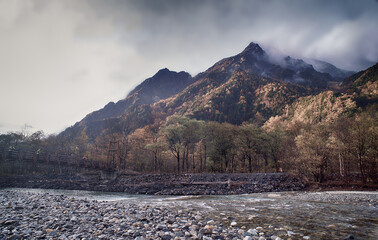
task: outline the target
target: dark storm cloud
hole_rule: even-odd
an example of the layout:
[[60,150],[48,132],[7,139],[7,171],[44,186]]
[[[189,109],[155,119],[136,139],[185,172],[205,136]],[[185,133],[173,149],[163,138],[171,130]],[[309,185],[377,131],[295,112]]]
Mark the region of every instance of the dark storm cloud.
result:
[[98,1],[91,4],[99,15],[112,15],[113,19],[120,28],[126,25],[135,24],[139,28],[132,32],[124,32],[122,37],[128,41],[132,37],[141,55],[160,57],[177,53],[176,57],[180,59],[190,52],[203,52],[207,55],[213,53],[218,59],[221,54],[225,56],[239,51],[251,41],[255,41],[267,48],[274,48],[282,52],[299,57],[314,57],[330,61],[342,67],[356,70],[367,67],[377,61],[378,52],[377,48],[378,36],[377,21],[378,4],[375,0],[359,1],[327,1],[323,0],[313,1],[294,0],[290,1],[249,1],[245,0],[225,1],[210,0],[206,1],[168,0],[114,1]]
[[378,61],[378,2],[373,0],[261,0],[257,1],[247,0],[78,0],[0,0],[0,81],[0,112],[7,113],[1,118],[0,133],[18,129],[26,123],[50,133],[62,130],[78,121],[87,114],[104,106],[110,101],[117,101],[125,96],[132,88],[164,67],[177,71],[187,71],[193,75],[205,70],[220,59],[239,53],[252,41],[260,44],[264,49],[277,55],[289,55],[299,58],[314,58],[330,62],[339,67],[352,70],[363,70]]

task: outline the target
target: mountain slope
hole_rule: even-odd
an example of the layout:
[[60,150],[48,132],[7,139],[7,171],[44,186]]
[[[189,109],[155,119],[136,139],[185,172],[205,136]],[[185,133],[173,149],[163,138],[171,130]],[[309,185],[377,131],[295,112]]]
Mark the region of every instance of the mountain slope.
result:
[[292,102],[299,97],[308,95],[313,93],[317,93],[322,89],[327,89],[328,82],[335,80],[327,73],[321,73],[316,71],[313,67],[302,60],[287,57],[282,60],[281,65],[276,64],[270,60],[272,58],[257,44],[251,42],[241,53],[231,57],[223,59],[215,64],[207,70],[195,77],[196,81],[173,98],[169,98],[158,104],[169,114],[185,115],[199,119],[240,124],[245,121],[262,123],[268,119],[273,115],[280,114],[285,105]]
[[299,98],[291,104],[286,104],[282,112],[282,114],[270,117],[268,121],[265,122],[264,127],[271,128],[276,124],[280,124],[287,127],[293,126],[299,123],[312,124],[317,124],[321,122],[330,122],[335,120],[344,114],[356,110],[356,103],[351,95],[336,93],[332,91],[325,91],[318,94]]
[[359,107],[365,107],[371,104],[378,103],[378,63],[364,71],[361,71],[347,78],[342,82],[341,86],[344,90],[350,94],[353,94],[354,98],[356,102]]
[[245,121],[255,122],[259,123],[263,122],[273,114],[278,114],[286,103],[291,102],[300,96],[308,94],[307,88],[301,86],[295,85],[281,81],[264,78],[248,73],[242,70],[235,70],[225,82],[220,84],[210,76],[194,83],[174,98],[163,101],[161,104],[168,113],[174,113],[180,115],[185,115],[199,119],[216,121],[221,122],[228,122],[234,124],[240,124]]
[[370,97],[372,97],[377,96],[378,92],[378,63],[373,66],[367,69],[368,70],[361,71],[347,78],[342,82],[342,86],[348,91],[351,92],[355,92],[358,94],[366,95]]
[[218,73],[221,72],[229,75],[236,70],[241,70],[254,75],[261,77],[284,81],[289,83],[301,85],[313,88],[314,89],[323,89],[327,88],[327,82],[336,80],[327,73],[322,73],[315,70],[313,66],[299,59],[294,59],[289,56],[281,60],[279,65],[276,61],[271,61],[272,57],[267,54],[258,44],[250,43],[241,53],[232,57],[226,58],[220,61],[206,71],[205,75],[214,72]]
[[[78,122],[73,126],[68,128],[59,135],[74,137],[80,135],[83,129],[90,139],[94,139],[105,131],[110,129],[119,125],[123,117],[121,117],[127,113],[127,111],[132,112],[140,111],[145,112],[145,109],[139,106],[148,105],[154,102],[170,97],[179,92],[194,81],[190,74],[185,72],[178,72],[171,71],[165,68],[160,70],[152,77],[147,79],[130,92],[126,98],[121,100],[116,103],[112,102],[108,103],[105,107],[101,109],[88,114],[85,118]],[[144,115],[135,113],[136,116],[142,116]],[[142,124],[145,121],[141,121]]]
[[192,78],[187,72],[172,72],[167,69],[162,69],[152,77],[146,80],[129,93],[126,98],[116,103],[110,103],[103,108],[87,115],[84,119],[65,131],[64,134],[85,132],[91,140],[102,134],[107,134],[127,128],[128,133],[138,128],[150,124],[153,112],[161,112],[163,116],[178,115],[186,115],[193,118],[238,124],[247,121],[262,124],[273,116],[281,116],[294,103],[307,96],[315,96],[323,91],[329,90],[329,83],[340,81],[329,73],[319,72],[313,66],[302,60],[286,57],[277,62],[257,44],[251,43],[239,54],[221,60],[205,71]]
[[189,73],[183,72],[176,73],[178,72],[171,71],[165,68],[158,71],[153,77],[149,78],[144,81],[128,94],[126,98],[115,103],[111,102],[107,104],[104,108],[97,111],[91,113],[86,116],[81,122],[89,122],[101,120],[114,117],[119,117],[133,104],[150,104],[157,101],[167,98],[173,95],[178,93],[193,82],[193,80]]
[[328,122],[333,121],[343,115],[358,111],[369,105],[378,104],[378,62],[377,64],[365,70],[355,74],[344,80],[341,84],[341,88],[344,92],[324,91],[318,94],[308,96],[299,98],[291,104],[287,104],[284,109],[283,113],[272,117],[265,123],[265,127],[269,128],[278,123],[282,124],[286,126],[291,126],[299,122],[311,124],[316,124],[320,122]]
[[323,73],[327,73],[331,75],[335,80],[340,81],[341,81],[350,76],[354,74],[355,74],[355,72],[337,68],[337,67],[327,62],[322,61],[314,59],[306,59],[307,62],[311,64],[314,68],[316,70],[319,72]]

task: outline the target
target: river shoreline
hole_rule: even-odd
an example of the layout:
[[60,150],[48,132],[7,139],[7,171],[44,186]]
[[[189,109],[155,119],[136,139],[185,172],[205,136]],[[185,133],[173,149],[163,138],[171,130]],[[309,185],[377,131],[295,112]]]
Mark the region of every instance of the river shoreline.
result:
[[123,174],[110,174],[106,175],[99,173],[91,173],[89,174],[72,174],[74,175],[61,174],[47,175],[49,174],[29,175],[17,175],[0,177],[0,188],[12,188],[10,187],[25,188],[60,189],[97,191],[108,192],[123,192],[131,194],[168,195],[229,195],[268,192],[299,191],[305,189],[306,183],[292,176],[283,173],[249,174],[143,174],[139,175]]
[[[266,207],[257,210],[264,200],[274,205],[265,206],[269,209],[274,206],[282,206],[282,212],[291,201],[308,203],[312,205],[316,202],[322,207],[334,206],[364,205],[373,212],[378,206],[378,193],[348,192],[312,193],[299,192],[291,193],[263,193],[230,197],[214,196],[209,199],[193,197],[155,197],[128,199],[112,201],[102,201],[91,198],[79,198],[59,192],[47,191],[34,192],[30,190],[18,190],[2,189],[0,193],[0,239],[135,239],[139,240],[152,239],[180,240],[195,239],[234,239],[257,240],[272,239],[276,240],[291,239],[376,239],[377,234],[374,230],[374,215],[364,219],[365,223],[355,222],[363,225],[352,226],[350,220],[344,220],[350,224],[350,228],[340,224],[351,231],[338,229],[339,222],[316,229],[303,230],[303,226],[296,226],[282,215],[267,221],[258,221],[259,216],[262,217],[270,213],[263,211]],[[240,206],[242,214],[248,206],[242,207],[248,201],[259,215],[252,215],[238,216],[237,211],[226,211],[213,208],[206,211],[210,206],[217,206],[221,208],[223,204]],[[279,205],[279,201],[283,200],[285,204]],[[371,230],[366,229],[368,222]],[[203,201],[210,205],[202,205]],[[363,209],[359,206],[355,209]]]
[[123,201],[109,202],[71,198],[61,195],[40,194],[6,191],[0,193],[0,239],[135,239],[139,240],[150,239],[212,239],[216,237],[225,239],[242,238],[241,232],[236,228],[226,228],[206,217],[203,213],[184,210],[179,211],[167,208],[152,207],[136,203],[131,204]]

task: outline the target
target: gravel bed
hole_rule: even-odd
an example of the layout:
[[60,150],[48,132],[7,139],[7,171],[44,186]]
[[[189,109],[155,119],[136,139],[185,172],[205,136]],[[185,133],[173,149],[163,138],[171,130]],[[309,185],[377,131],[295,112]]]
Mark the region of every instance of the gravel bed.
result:
[[347,191],[330,191],[328,192],[299,192],[296,194],[291,194],[287,196],[293,199],[305,201],[325,202],[329,202],[337,204],[338,203],[345,203],[362,206],[365,205],[378,207],[378,191],[366,192],[359,192],[355,191],[351,192]]
[[[273,239],[278,240],[292,238],[294,233],[283,229],[279,229],[281,235],[265,235],[263,228],[259,227],[251,229],[237,227],[238,223],[232,221],[226,226],[207,217],[206,213],[188,209],[177,209],[164,206],[160,207],[158,205],[150,206],[144,203],[121,201],[115,201],[111,202],[72,198],[62,195],[58,195],[10,191],[0,191],[0,239],[136,239],[140,240],[147,239],[243,239],[247,240],[256,239]],[[299,239],[310,239],[306,235]]]

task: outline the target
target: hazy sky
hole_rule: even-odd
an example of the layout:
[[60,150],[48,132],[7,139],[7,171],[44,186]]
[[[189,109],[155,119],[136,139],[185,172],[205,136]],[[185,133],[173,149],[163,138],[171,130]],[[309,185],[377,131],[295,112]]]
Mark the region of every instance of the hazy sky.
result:
[[205,70],[220,59],[239,53],[252,41],[260,44],[265,50],[297,57],[311,57],[328,61],[339,67],[352,70],[365,69],[378,61],[378,2],[374,0],[332,0],[316,0],[312,1],[300,0],[231,0],[227,1],[217,0],[204,1],[191,0],[139,0],[129,1],[105,0],[0,0],[0,133],[11,131],[19,131],[24,124],[33,126],[32,131],[42,130],[46,133],[58,133],[81,119],[87,114],[102,107],[111,101],[117,101],[125,97],[132,88],[164,67],[177,71],[186,71],[193,75]]

